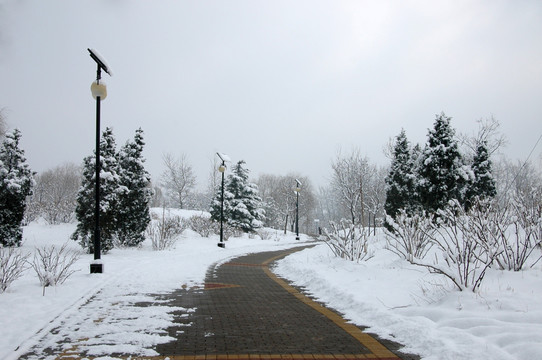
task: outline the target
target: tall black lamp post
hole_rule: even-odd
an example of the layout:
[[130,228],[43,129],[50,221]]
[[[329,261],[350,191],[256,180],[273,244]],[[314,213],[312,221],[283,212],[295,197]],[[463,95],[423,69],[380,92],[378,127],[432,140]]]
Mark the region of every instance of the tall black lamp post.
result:
[[230,160],[228,156],[217,152],[217,156],[219,157],[222,162],[218,168],[218,170],[221,174],[221,202],[220,225],[220,241],[217,245],[222,248],[225,248],[225,245],[223,237],[223,231],[224,209],[224,179],[226,168],[225,162]]
[[301,187],[302,183],[297,179],[295,179],[296,183],[295,191],[296,195],[296,217],[295,221],[296,225],[295,227],[296,233],[296,240],[300,240],[299,233],[299,192],[301,191]]
[[97,64],[97,72],[96,81],[93,82],[91,86],[91,91],[93,96],[96,100],[96,154],[95,175],[96,179],[95,188],[95,217],[94,240],[94,260],[90,266],[90,273],[103,273],[103,264],[101,261],[101,245],[99,219],[100,193],[100,110],[100,102],[106,98],[107,94],[107,90],[105,84],[99,80],[101,80],[101,69],[112,77],[112,73],[103,57],[95,50],[89,48],[88,50],[92,58]]

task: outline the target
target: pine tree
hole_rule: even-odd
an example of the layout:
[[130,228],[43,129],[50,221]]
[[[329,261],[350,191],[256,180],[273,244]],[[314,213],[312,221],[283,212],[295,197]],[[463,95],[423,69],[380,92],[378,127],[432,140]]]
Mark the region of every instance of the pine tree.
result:
[[261,205],[262,200],[258,195],[258,188],[256,184],[249,182],[249,170],[244,168],[245,162],[241,160],[237,163],[232,172],[228,187],[229,192],[233,194],[233,198],[230,203],[231,209],[230,224],[241,229],[246,232],[250,232],[262,226],[265,215],[264,211]]
[[[210,209],[211,219],[215,221],[219,222],[221,218],[221,206],[222,186],[221,181],[216,188],[214,196],[212,200]],[[230,216],[231,210],[230,202],[233,200],[233,194],[228,191],[228,185],[229,177],[226,177],[224,183],[224,192],[223,211],[224,221],[227,222]]]
[[455,199],[464,205],[467,187],[472,175],[468,168],[464,166],[462,157],[459,151],[454,129],[450,125],[451,118],[442,113],[436,117],[433,129],[429,131],[427,144],[421,156],[421,160],[419,172],[420,178],[419,189],[421,201],[424,208],[432,213],[447,206],[449,200]]
[[474,174],[474,180],[469,188],[467,197],[469,201],[475,197],[482,199],[493,198],[496,194],[496,185],[492,173],[492,163],[489,157],[486,141],[482,141],[478,145],[473,159],[472,170]]
[[[101,166],[100,177],[100,233],[101,247],[102,251],[107,252],[113,248],[113,240],[116,233],[117,225],[118,194],[121,190],[120,185],[120,179],[118,173],[118,161],[116,151],[116,146],[114,136],[110,128],[106,128],[102,135],[100,143],[100,162]],[[72,236],[72,239],[80,242],[81,246],[91,254],[94,250],[95,205],[95,167],[96,155],[89,156],[84,159],[82,184],[77,197],[76,216],[78,223],[76,230]]]
[[[233,227],[240,229],[245,232],[251,232],[263,225],[263,221],[265,217],[265,213],[261,205],[261,199],[258,195],[258,189],[256,184],[249,182],[249,170],[244,168],[245,161],[241,160],[234,167],[225,184],[224,199],[224,219]],[[219,187],[217,191],[211,207],[211,215],[213,220],[220,221],[220,214],[221,188]]]
[[149,185],[150,183],[150,174],[145,170],[144,166],[143,149],[145,144],[143,140],[143,129],[137,129],[133,142],[127,142],[121,149],[119,155],[119,172],[120,186],[118,194],[118,207],[116,235],[120,244],[124,246],[139,246],[145,239],[144,233],[150,221],[149,205],[152,195],[152,190]]
[[395,218],[400,209],[404,209],[408,213],[413,213],[419,206],[419,200],[417,190],[417,173],[416,158],[417,154],[411,149],[404,130],[403,129],[396,139],[390,170],[386,179],[386,201],[384,207],[387,215]]
[[33,176],[35,175],[30,169],[26,161],[23,150],[19,148],[19,142],[21,137],[21,133],[17,128],[11,133],[7,133],[0,149],[0,246],[20,246],[22,239],[22,230],[21,226],[26,208],[26,197],[31,195],[34,183]]

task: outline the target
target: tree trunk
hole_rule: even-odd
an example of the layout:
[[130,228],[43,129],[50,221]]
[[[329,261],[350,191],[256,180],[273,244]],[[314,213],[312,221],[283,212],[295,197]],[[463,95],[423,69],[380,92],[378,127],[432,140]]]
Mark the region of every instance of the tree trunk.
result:
[[363,228],[364,224],[364,205],[363,186],[363,182],[362,175],[360,175],[360,208],[361,206],[360,219],[361,225]]

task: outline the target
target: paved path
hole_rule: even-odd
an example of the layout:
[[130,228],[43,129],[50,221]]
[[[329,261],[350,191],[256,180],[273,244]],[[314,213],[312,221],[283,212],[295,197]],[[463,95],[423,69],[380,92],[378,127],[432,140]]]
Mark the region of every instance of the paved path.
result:
[[[157,301],[132,304],[141,308],[140,319],[123,319],[122,315],[107,322],[122,325],[122,321],[137,320],[144,325],[146,314],[155,312],[157,304],[168,307],[175,306],[174,317],[174,324],[166,330],[174,341],[153,347],[159,355],[148,357],[125,354],[108,354],[113,357],[93,357],[85,355],[82,344],[87,344],[88,331],[78,331],[83,324],[70,324],[70,319],[42,340],[40,344],[19,360],[53,358],[58,360],[77,359],[216,360],[280,360],[284,359],[313,360],[355,360],[359,359],[404,360],[420,359],[415,356],[402,354],[396,350],[400,347],[397,343],[379,340],[355,326],[344,321],[338,314],[305,296],[301,292],[273,274],[268,267],[274,261],[307,246],[294,249],[260,253],[243,256],[210,268],[202,288],[183,289],[154,297]],[[86,321],[91,327],[105,322],[105,315],[99,315],[105,310],[113,314],[122,313],[122,302],[115,300],[116,308],[98,310],[97,319],[90,318]],[[84,311],[94,303],[92,299],[79,310]],[[186,309],[196,309],[187,313]],[[116,335],[113,331],[109,337]]]
[[[394,353],[373,337],[343,320],[340,316],[305,296],[270,271],[268,265],[273,261],[299,249],[259,253],[243,256],[210,270],[203,289],[180,290],[168,297],[175,306],[198,308],[191,316],[178,318],[177,325],[169,329],[170,334],[176,341],[158,346],[156,350],[164,357],[187,360],[196,359],[286,359],[416,359],[417,357]],[[398,348],[397,344],[387,343],[389,347]]]

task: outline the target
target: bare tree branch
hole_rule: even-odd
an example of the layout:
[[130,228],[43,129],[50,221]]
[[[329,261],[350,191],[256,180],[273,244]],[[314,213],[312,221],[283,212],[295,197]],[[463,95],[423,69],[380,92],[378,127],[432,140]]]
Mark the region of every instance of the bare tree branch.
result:
[[170,154],[163,154],[163,163],[166,168],[162,175],[162,181],[161,185],[165,188],[172,201],[181,209],[186,208],[188,200],[196,184],[196,178],[193,172],[192,166],[188,163],[186,155],[184,154],[177,158]]

